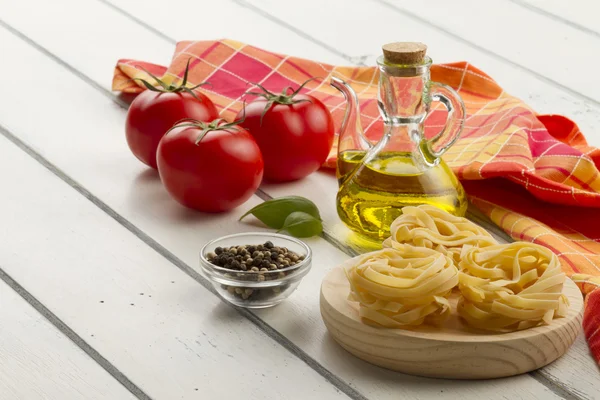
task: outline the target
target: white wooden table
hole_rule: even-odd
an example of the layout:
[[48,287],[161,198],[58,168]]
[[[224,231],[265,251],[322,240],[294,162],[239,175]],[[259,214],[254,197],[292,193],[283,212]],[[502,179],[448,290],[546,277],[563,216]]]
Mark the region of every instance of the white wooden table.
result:
[[[0,0],[0,175],[0,400],[27,399],[306,399],[510,399],[600,399],[600,373],[582,336],[565,356],[544,369],[518,377],[489,381],[450,381],[419,378],[383,370],[351,357],[328,337],[318,311],[319,284],[327,271],[347,258],[351,250],[339,244],[343,232],[334,210],[336,180],[327,173],[316,173],[301,182],[266,187],[239,210],[221,215],[204,215],[183,209],[168,197],[157,178],[131,155],[123,138],[126,107],[110,90],[111,74],[117,58],[133,58],[168,65],[176,40],[229,37],[276,51],[339,64],[373,63],[383,42],[415,39],[427,43],[435,62],[467,60],[495,77],[507,91],[524,99],[541,113],[562,113],[576,120],[593,145],[600,146],[600,83],[596,71],[600,46],[599,8],[591,0],[387,1],[303,0],[295,3],[275,0]],[[221,302],[198,272],[198,251],[202,244],[217,235],[258,228],[236,222],[239,213],[266,198],[301,192],[317,203],[324,217],[326,235],[308,240],[315,253],[313,269],[293,296],[276,308],[253,312],[239,311]]]

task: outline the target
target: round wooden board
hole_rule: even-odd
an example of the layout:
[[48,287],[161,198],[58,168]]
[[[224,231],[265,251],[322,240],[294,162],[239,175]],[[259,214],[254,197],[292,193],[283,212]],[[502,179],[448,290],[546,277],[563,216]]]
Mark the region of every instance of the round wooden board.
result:
[[[570,306],[567,317],[556,319],[549,325],[508,333],[494,333],[473,330],[466,326],[453,310],[452,316],[442,327],[422,326],[412,329],[382,329],[362,323],[358,315],[358,303],[348,301],[349,284],[342,269],[343,265],[330,271],[323,281],[321,289],[320,309],[324,322],[330,333],[341,346],[354,355],[370,363],[404,373],[430,377],[460,379],[482,379],[504,377],[520,374],[543,367],[563,355],[573,342],[580,331],[583,309],[583,297],[577,286],[569,279],[564,283],[564,294],[569,298]],[[450,298],[453,308],[457,300],[457,295]]]

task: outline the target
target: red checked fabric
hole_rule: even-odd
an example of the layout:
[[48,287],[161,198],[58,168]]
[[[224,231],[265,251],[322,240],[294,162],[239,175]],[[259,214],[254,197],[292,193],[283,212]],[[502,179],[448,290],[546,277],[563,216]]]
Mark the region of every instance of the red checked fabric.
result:
[[[459,140],[443,157],[462,181],[472,203],[514,239],[535,242],[549,248],[559,256],[565,271],[579,286],[587,298],[583,326],[593,355],[600,362],[600,288],[600,150],[589,146],[578,128],[572,121],[558,115],[538,115],[524,102],[504,92],[493,79],[467,62],[433,65],[431,69],[432,80],[450,85],[459,92],[466,106],[467,116],[464,130]],[[311,77],[324,77],[322,81],[309,82],[304,91],[322,100],[329,107],[338,128],[343,117],[345,102],[341,94],[328,84],[328,77],[335,75],[350,83],[358,95],[361,107],[361,123],[368,137],[376,139],[381,135],[383,127],[376,104],[378,70],[374,67],[335,66],[270,52],[232,40],[179,42],[171,64],[168,68],[138,61],[120,59],[114,73],[113,90],[137,94],[145,89],[130,78],[152,79],[139,66],[168,81],[180,81],[186,64],[191,58],[189,80],[191,85],[206,81],[212,84],[199,89],[213,100],[223,118],[231,120],[242,107],[243,95],[256,82],[277,93],[285,86],[297,87]],[[439,132],[445,121],[446,112],[434,109],[426,121],[426,136]],[[335,168],[336,151],[334,147],[324,167]]]

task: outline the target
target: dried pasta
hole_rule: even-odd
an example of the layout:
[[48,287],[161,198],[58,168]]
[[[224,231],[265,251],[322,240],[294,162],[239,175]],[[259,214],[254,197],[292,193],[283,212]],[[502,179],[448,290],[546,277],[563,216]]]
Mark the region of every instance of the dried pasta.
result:
[[460,263],[459,282],[458,286],[461,294],[457,307],[458,314],[471,326],[476,328],[495,331],[511,331],[524,329],[542,324],[549,324],[553,318],[565,316],[568,310],[568,300],[562,293],[565,276],[561,269],[560,263],[556,255],[546,248],[532,243],[517,242],[509,244],[478,248],[473,247],[464,249]]
[[361,318],[368,323],[388,328],[396,328],[419,325],[424,322],[438,323],[449,317],[450,307],[447,297],[458,282],[458,271],[452,260],[447,256],[429,248],[417,247],[392,242],[392,247],[358,256],[344,269],[352,289],[348,300],[360,302],[359,313]]
[[461,249],[466,245],[483,247],[497,244],[494,238],[484,229],[465,218],[454,216],[436,207],[427,205],[407,206],[402,209],[402,214],[390,226],[391,236],[383,242],[384,247],[390,247],[392,242],[404,243],[420,247],[427,247],[448,255],[457,263],[460,259]]

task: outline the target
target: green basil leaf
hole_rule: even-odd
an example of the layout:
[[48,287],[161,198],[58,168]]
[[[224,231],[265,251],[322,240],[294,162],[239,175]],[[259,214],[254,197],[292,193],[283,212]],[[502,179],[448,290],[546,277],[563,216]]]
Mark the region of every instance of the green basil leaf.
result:
[[281,230],[287,217],[294,212],[302,212],[311,216],[320,221],[320,214],[318,208],[312,201],[300,196],[287,196],[269,200],[262,203],[253,208],[240,217],[240,220],[251,214],[264,223],[268,227]]
[[322,225],[321,220],[317,219],[313,216],[304,212],[297,211],[288,215],[284,222],[283,226],[280,230],[285,230],[293,236],[302,238],[314,236],[320,234],[322,231]]

